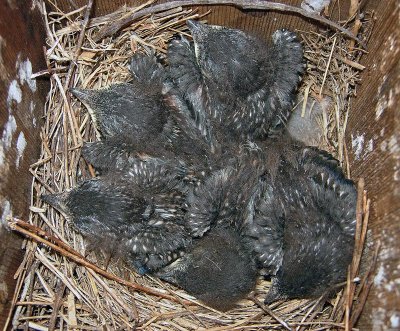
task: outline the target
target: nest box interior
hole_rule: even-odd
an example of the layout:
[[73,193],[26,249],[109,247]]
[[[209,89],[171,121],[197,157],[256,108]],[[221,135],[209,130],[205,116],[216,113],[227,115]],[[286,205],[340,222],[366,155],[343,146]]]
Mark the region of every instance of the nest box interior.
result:
[[[380,247],[372,289],[357,327],[361,330],[394,330],[400,328],[400,258],[400,183],[400,62],[400,7],[397,1],[368,1],[361,1],[363,11],[373,12],[374,21],[372,33],[368,42],[367,49],[360,62],[365,68],[361,75],[361,81],[357,89],[357,96],[353,98],[346,130],[346,145],[353,179],[364,178],[371,203],[369,227],[374,242],[379,243]],[[47,79],[36,79],[33,84],[28,77],[33,73],[48,68],[43,56],[46,35],[45,26],[39,9],[40,2],[9,0],[0,3],[0,125],[1,130],[0,157],[0,212],[2,219],[0,226],[0,328],[8,317],[16,283],[14,277],[24,255],[22,248],[23,237],[9,231],[5,225],[7,216],[11,214],[22,219],[27,219],[30,205],[32,176],[30,172],[31,166],[38,158],[40,151],[40,138],[43,121],[43,109],[49,88]],[[199,9],[199,13],[211,12],[205,17],[209,23],[242,29],[267,37],[280,28],[305,31],[324,27],[317,22],[303,17],[299,14],[288,12],[249,10],[244,11],[229,5],[191,6]],[[96,0],[93,8],[92,17],[111,13],[123,5],[134,6],[145,1],[118,1]],[[58,6],[66,12],[85,6],[87,0],[58,0]],[[346,20],[351,0],[334,2],[342,16],[333,15],[332,20]],[[284,0],[282,3],[300,7],[302,0]]]

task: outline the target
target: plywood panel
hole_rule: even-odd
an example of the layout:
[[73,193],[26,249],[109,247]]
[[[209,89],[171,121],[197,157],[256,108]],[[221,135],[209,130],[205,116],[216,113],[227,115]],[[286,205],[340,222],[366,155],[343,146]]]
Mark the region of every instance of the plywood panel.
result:
[[23,218],[27,218],[30,198],[30,186],[32,179],[29,173],[29,166],[37,159],[40,147],[39,138],[42,111],[48,86],[30,79],[31,73],[45,68],[42,52],[45,34],[38,10],[30,2],[20,1],[1,1],[0,6],[0,136],[0,214],[2,218],[0,226],[0,329],[6,318],[15,286],[14,274],[20,263],[23,253],[21,249],[22,238],[6,230],[3,223],[6,216],[11,212],[15,215]]
[[362,176],[366,178],[367,189],[372,200],[372,216],[370,228],[375,241],[381,241],[382,247],[379,256],[378,264],[373,288],[359,324],[360,329],[387,330],[397,330],[400,326],[400,248],[398,244],[400,237],[400,124],[399,120],[400,98],[400,46],[399,41],[400,33],[399,16],[400,12],[397,0],[383,2],[369,1],[366,7],[370,10],[374,10],[376,15],[376,22],[369,46],[368,53],[361,61],[367,68],[362,77],[363,79],[349,119],[349,137],[350,155],[352,166],[352,174],[356,177]]
[[[250,10],[244,12],[232,6],[219,6],[194,6],[191,8],[198,8],[200,14],[212,11],[205,18],[210,24],[225,25],[231,27],[239,28],[269,37],[275,30],[283,27],[292,29],[309,30],[313,26],[310,21],[298,15],[274,12],[270,12]],[[120,0],[112,1],[97,0],[93,9],[93,15],[98,16],[109,13],[125,5],[132,6],[145,3],[147,1],[128,1]],[[63,0],[58,3],[59,7],[66,11],[71,11],[86,5],[86,0],[78,0],[74,2]],[[287,4],[299,6],[302,0],[288,0],[280,2]],[[167,2],[166,0],[161,1],[157,1],[156,4]]]

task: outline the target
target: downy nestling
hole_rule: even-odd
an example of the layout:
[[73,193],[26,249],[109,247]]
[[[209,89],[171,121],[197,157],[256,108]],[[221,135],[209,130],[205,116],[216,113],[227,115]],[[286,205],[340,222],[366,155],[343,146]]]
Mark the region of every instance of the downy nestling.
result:
[[180,178],[181,174],[178,166],[175,173],[174,168],[166,166],[164,160],[150,159],[143,161],[138,160],[124,176],[117,173],[108,173],[104,176],[84,181],[76,187],[68,191],[58,194],[41,196],[43,200],[65,214],[75,228],[79,230],[89,241],[110,253],[115,253],[125,258],[141,273],[146,273],[164,266],[178,257],[180,252],[190,243],[191,238],[185,228],[184,222],[185,204],[185,188],[181,185]]
[[196,108],[204,108],[214,122],[218,123],[227,134],[233,133],[243,139],[261,138],[278,134],[288,117],[293,104],[296,89],[304,70],[303,52],[301,44],[294,33],[286,30],[278,30],[272,35],[273,42],[269,44],[259,38],[239,30],[218,26],[206,25],[196,21],[189,20],[188,25],[193,37],[193,44],[182,38],[171,42],[168,54],[170,69],[169,75],[175,84],[184,91],[188,90],[187,99]]
[[95,126],[100,134],[101,141],[85,143],[82,150],[83,155],[87,161],[103,172],[110,169],[119,169],[127,160],[132,152],[151,153],[153,146],[152,141],[162,132],[168,121],[168,110],[163,101],[162,88],[165,73],[165,69],[157,60],[154,54],[147,55],[136,53],[131,60],[130,70],[133,78],[130,83],[117,83],[98,90],[74,88],[70,90],[87,108]]
[[210,306],[221,311],[225,311],[233,308],[238,301],[246,297],[255,286],[257,274],[256,265],[252,258],[249,250],[245,247],[239,234],[233,228],[221,226],[213,229],[200,239],[194,239],[192,243],[182,257],[164,268],[158,271],[155,275],[160,278],[181,287],[194,296]]
[[269,303],[282,299],[303,298],[313,298],[329,292],[339,283],[345,280],[347,269],[352,257],[354,242],[356,211],[356,192],[353,182],[346,179],[336,160],[327,153],[314,148],[304,147],[299,154],[297,167],[282,161],[275,178],[267,173],[264,181],[260,181],[249,206],[243,233],[256,256],[264,274],[272,276],[272,286],[264,302]]
[[136,146],[140,146],[160,133],[167,122],[168,112],[163,102],[163,97],[161,92],[165,73],[164,67],[158,63],[154,55],[144,55],[137,52],[132,59],[130,68],[133,78],[131,82],[113,84],[106,88],[95,90],[74,88],[70,90],[87,108],[96,127],[102,136],[107,139],[115,139],[124,140]]
[[103,140],[84,144],[82,151],[83,157],[97,169],[104,172],[111,170],[122,170],[131,157],[136,157],[137,152],[160,158],[181,160],[200,169],[199,172],[207,168],[211,149],[210,145],[201,134],[194,118],[177,90],[171,88],[165,80],[165,69],[157,61],[154,55],[135,54],[132,59],[130,68],[134,79],[129,83],[112,84],[107,88],[97,90],[71,89],[72,93],[86,105]]

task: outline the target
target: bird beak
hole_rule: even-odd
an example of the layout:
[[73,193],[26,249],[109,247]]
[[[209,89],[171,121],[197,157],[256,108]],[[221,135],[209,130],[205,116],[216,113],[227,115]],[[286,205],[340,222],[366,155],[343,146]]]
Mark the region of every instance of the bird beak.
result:
[[84,103],[88,101],[89,101],[90,96],[90,92],[89,90],[74,88],[70,88],[69,91],[82,102]]
[[187,24],[192,35],[194,46],[195,56],[197,60],[199,57],[199,45],[201,45],[206,38],[208,33],[208,27],[198,21],[191,20],[187,20]]
[[198,21],[193,20],[189,19],[188,21],[187,19],[187,24],[189,28],[192,33],[197,30],[200,30],[202,24]]
[[201,42],[205,37],[207,34],[207,28],[205,25],[198,21],[192,20],[187,20],[187,24],[191,33],[195,43]]
[[180,280],[184,275],[185,277],[186,270],[188,266],[187,264],[187,260],[188,256],[186,254],[185,256],[176,260],[175,261],[154,273],[155,276],[163,280],[175,285],[180,285]]
[[68,192],[64,192],[62,193],[45,195],[41,195],[40,198],[47,203],[61,212],[66,212],[66,207],[64,202],[66,199],[68,195]]
[[[96,130],[98,130],[98,125],[96,113],[96,109],[94,104],[94,100],[93,100],[96,96],[97,91],[93,90],[85,89],[74,88],[70,88],[69,91],[84,104],[88,111],[95,125]],[[100,137],[100,134],[97,136]]]

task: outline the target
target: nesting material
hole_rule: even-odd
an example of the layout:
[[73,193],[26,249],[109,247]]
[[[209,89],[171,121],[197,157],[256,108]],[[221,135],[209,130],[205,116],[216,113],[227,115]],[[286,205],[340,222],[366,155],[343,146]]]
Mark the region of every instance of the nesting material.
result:
[[[88,112],[67,90],[72,87],[87,88],[101,88],[117,82],[129,81],[128,63],[134,52],[147,52],[154,50],[162,57],[172,36],[177,33],[187,34],[186,19],[199,18],[196,11],[179,8],[140,18],[113,36],[94,42],[96,33],[106,24],[151,4],[151,1],[137,8],[124,8],[114,13],[88,21],[85,6],[71,13],[61,13],[55,4],[40,5],[46,22],[47,37],[46,58],[49,67],[34,76],[49,75],[50,89],[44,113],[45,122],[41,130],[42,146],[40,159],[29,168],[33,177],[31,211],[28,222],[13,220],[9,226],[31,238],[24,241],[25,257],[16,275],[18,282],[13,302],[14,308],[8,322],[14,327],[28,327],[35,330],[73,329],[96,330],[104,327],[112,329],[165,330],[258,330],[262,329],[297,330],[351,329],[360,314],[371,283],[371,274],[367,271],[357,284],[353,281],[359,274],[360,264],[366,233],[369,203],[361,181],[359,191],[356,248],[346,287],[335,299],[297,300],[276,303],[268,307],[262,304],[270,283],[260,278],[255,292],[246,300],[241,301],[236,308],[226,313],[211,310],[183,291],[149,276],[139,276],[121,261],[89,249],[78,232],[74,232],[62,215],[43,203],[39,198],[41,194],[60,192],[75,186],[78,181],[95,175],[93,168],[79,156],[83,141],[97,140],[96,132]],[[329,30],[323,33],[301,31],[300,36],[304,42],[307,70],[299,91],[299,104],[303,112],[311,99],[319,102],[329,97],[329,105],[323,108],[321,122],[323,137],[320,146],[333,153],[348,168],[345,140],[347,118],[351,108],[351,98],[355,95],[360,72],[363,68],[358,62],[362,52],[348,39]],[[366,32],[365,22],[361,22],[360,32]],[[354,26],[353,21],[345,27]]]

